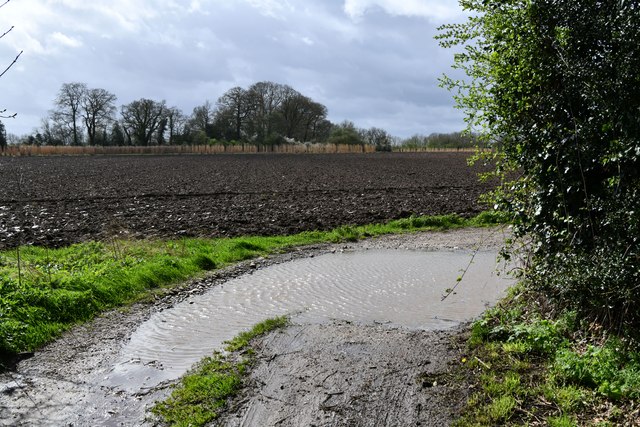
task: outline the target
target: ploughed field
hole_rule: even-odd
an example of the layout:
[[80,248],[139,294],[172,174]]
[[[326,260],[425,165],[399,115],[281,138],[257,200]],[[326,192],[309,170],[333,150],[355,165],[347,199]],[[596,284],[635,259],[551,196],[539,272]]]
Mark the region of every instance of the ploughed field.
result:
[[26,244],[59,246],[91,239],[106,239],[119,236],[144,237],[271,235],[385,221],[409,216],[454,213],[469,217],[483,209],[477,198],[492,186],[478,182],[477,169],[466,166],[467,153],[379,153],[373,154],[331,154],[293,155],[283,154],[61,157],[0,157],[0,249]]

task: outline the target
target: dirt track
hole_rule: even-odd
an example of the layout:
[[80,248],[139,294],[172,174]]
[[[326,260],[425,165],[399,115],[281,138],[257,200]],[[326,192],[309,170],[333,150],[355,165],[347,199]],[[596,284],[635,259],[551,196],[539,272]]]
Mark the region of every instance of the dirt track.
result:
[[[449,365],[458,363],[465,330],[460,328],[444,332],[409,331],[380,325],[364,325],[330,322],[319,325],[301,324],[268,336],[256,344],[259,361],[247,387],[221,425],[266,426],[296,426],[307,425],[328,426],[399,426],[412,425],[435,426],[447,425],[468,391],[464,383],[450,381],[446,373]],[[208,279],[189,283],[151,304],[139,304],[126,311],[110,312],[89,324],[76,328],[40,351],[32,358],[21,362],[16,371],[0,375],[0,425],[60,425],[83,426],[108,425],[155,425],[152,419],[145,420],[145,412],[155,400],[164,398],[168,392],[165,384],[150,390],[128,391],[103,384],[103,380],[113,369],[120,350],[135,329],[154,312],[166,309],[192,295],[200,293],[233,277],[254,270],[248,263],[215,273]],[[346,245],[324,245],[300,250],[255,262],[258,268],[289,260],[344,249],[389,249],[445,250],[456,248],[498,248],[504,239],[503,231],[487,229],[466,229],[442,233],[425,233],[389,236]],[[262,416],[268,416],[268,422],[262,422]]]
[[390,220],[411,215],[456,213],[467,216],[479,212],[478,196],[489,189],[489,185],[477,182],[476,170],[465,165],[469,153],[430,153],[412,154],[388,153],[357,155],[284,155],[272,154],[226,155],[53,157],[0,158],[0,250],[20,243],[58,246],[90,239],[102,239],[121,234],[136,237],[217,236],[289,234],[306,230],[328,229],[347,224],[362,224]]
[[278,333],[273,333],[253,344],[260,356],[260,362],[252,373],[246,399],[239,404],[239,409],[216,424],[227,426],[351,426],[447,426],[464,403],[466,392],[464,385],[452,383],[451,366],[461,359],[465,335],[463,330],[441,332],[409,331],[376,325],[357,325],[341,322],[316,325],[296,325]]

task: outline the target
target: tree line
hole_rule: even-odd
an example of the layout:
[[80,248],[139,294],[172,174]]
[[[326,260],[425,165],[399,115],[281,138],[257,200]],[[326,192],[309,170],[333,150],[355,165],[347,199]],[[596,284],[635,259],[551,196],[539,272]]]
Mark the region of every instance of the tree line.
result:
[[347,144],[373,144],[380,150],[389,150],[394,139],[384,130],[379,128],[362,129],[357,127],[350,121],[334,124],[327,119],[327,108],[289,86],[263,80],[246,88],[235,87],[228,90],[214,103],[206,101],[187,114],[177,107],[167,105],[165,100],[160,101],[144,98],[116,107],[117,95],[101,88],[91,88],[85,83],[63,83],[54,101],[54,107],[42,121],[41,126],[29,135],[16,142],[32,145],[65,145],[138,146],[224,143],[228,144],[243,143],[270,145],[297,142]]
[[414,135],[408,138],[397,141],[396,145],[400,146],[407,149],[461,149],[486,148],[489,146],[472,133],[462,132],[453,132],[451,133],[434,133],[427,135]]

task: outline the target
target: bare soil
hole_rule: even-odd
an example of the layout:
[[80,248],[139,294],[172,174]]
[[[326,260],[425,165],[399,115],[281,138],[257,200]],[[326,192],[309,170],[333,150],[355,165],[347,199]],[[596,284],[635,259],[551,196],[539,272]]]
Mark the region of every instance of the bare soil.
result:
[[243,400],[215,425],[236,426],[442,426],[450,424],[464,403],[469,389],[451,373],[452,365],[458,364],[465,345],[465,330],[427,332],[393,329],[380,325],[357,325],[341,322],[326,324],[296,325],[258,340],[253,346],[260,356],[258,366],[253,370]]
[[477,182],[478,168],[469,168],[465,162],[470,153],[388,153],[341,155],[299,155],[277,154],[146,156],[40,157],[0,157],[0,249],[26,244],[60,246],[91,239],[104,239],[120,235],[131,237],[223,236],[288,234],[308,230],[325,230],[348,224],[359,225],[410,216],[456,213],[469,217],[483,209],[477,202],[479,196],[490,188],[491,184]]
[[[439,332],[411,331],[379,325],[328,322],[321,324],[299,324],[269,335],[254,343],[258,361],[241,394],[218,425],[245,426],[407,426],[411,425],[440,426],[449,424],[464,400],[468,389],[464,381],[448,374],[449,367],[459,363],[466,332],[465,327]],[[241,274],[273,264],[343,249],[392,248],[427,250],[458,248],[498,248],[504,240],[503,230],[495,229],[466,229],[442,233],[423,233],[389,236],[346,245],[323,245],[298,249],[290,253],[244,263],[215,273],[205,279],[186,283],[149,302],[138,304],[124,311],[112,311],[86,325],[79,326],[18,365],[14,371],[0,374],[0,425],[56,425],[79,426],[112,425],[156,425],[157,421],[147,413],[154,402],[168,396],[170,382],[151,389],[129,391],[105,385],[103,379],[113,369],[120,350],[136,328],[154,312],[169,308],[191,295],[203,292]]]

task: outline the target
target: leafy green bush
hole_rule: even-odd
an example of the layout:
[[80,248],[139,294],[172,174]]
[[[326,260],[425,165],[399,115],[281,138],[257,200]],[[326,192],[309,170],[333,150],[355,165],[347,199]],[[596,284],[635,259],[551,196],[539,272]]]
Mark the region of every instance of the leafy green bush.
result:
[[564,349],[558,352],[553,367],[560,377],[572,382],[595,389],[607,397],[614,399],[627,398],[636,399],[640,398],[640,358],[637,353],[630,353],[623,350],[622,343],[615,339],[611,339],[605,346],[597,346],[589,345],[585,351],[580,354],[570,349]]
[[443,79],[443,85],[455,91],[458,106],[466,112],[470,130],[477,131],[480,139],[501,148],[493,154],[497,174],[504,184],[493,195],[496,206],[514,219],[516,236],[533,239],[530,282],[560,305],[571,307],[583,316],[640,338],[640,292],[640,175],[640,85],[637,78],[640,64],[640,10],[636,3],[613,0],[582,2],[546,0],[517,1],[485,0],[461,0],[461,5],[471,13],[467,23],[442,26],[439,38],[444,47],[458,46],[454,67],[466,73],[467,79]]
[[519,352],[542,354],[552,354],[559,348],[566,346],[567,337],[574,327],[575,314],[571,313],[566,313],[557,320],[543,319],[534,314],[527,319],[522,319],[523,312],[517,308],[506,310],[502,307],[498,307],[489,312],[479,320],[472,325],[471,343],[476,345],[486,341],[498,341],[511,344],[513,349],[517,348]]

